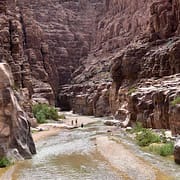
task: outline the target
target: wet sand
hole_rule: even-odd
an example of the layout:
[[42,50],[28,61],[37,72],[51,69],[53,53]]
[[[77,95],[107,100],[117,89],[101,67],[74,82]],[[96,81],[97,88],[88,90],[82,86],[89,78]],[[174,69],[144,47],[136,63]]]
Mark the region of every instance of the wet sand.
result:
[[[61,131],[59,130],[66,129],[70,128],[68,129],[79,127],[82,125],[80,124],[86,125],[98,121],[95,119],[87,116],[75,115],[77,116],[66,115],[66,119],[62,121],[64,122],[60,124],[58,123],[48,123],[42,124],[38,126],[39,130],[41,128],[45,130],[41,131],[38,131],[33,133],[32,135],[35,142],[36,142],[45,138],[48,138],[50,136],[56,135]],[[75,122],[77,119],[77,125]],[[73,124],[72,126],[72,122],[73,120]]]

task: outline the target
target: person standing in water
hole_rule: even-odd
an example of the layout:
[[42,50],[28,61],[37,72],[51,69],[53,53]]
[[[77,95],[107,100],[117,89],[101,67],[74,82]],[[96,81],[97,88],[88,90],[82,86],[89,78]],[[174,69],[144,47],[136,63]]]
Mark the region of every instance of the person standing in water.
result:
[[76,118],[75,123],[76,127],[78,123],[77,119]]

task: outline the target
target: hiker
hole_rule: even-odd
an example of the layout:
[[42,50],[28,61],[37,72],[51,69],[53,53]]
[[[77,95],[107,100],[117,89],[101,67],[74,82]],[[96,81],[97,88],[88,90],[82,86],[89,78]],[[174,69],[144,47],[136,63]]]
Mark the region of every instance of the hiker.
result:
[[75,123],[77,127],[77,125],[78,122],[76,118]]
[[72,119],[71,123],[72,127],[74,123]]
[[81,128],[85,127],[84,126],[82,122],[81,124]]

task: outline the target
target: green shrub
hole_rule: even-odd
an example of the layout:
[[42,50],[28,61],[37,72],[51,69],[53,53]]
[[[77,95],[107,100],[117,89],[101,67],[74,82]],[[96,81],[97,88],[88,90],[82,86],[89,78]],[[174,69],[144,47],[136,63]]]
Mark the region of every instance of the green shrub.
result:
[[40,123],[45,123],[47,119],[59,120],[57,119],[59,119],[58,112],[55,108],[50,106],[46,104],[37,104],[32,107],[33,113],[39,124]]
[[46,119],[46,115],[43,110],[41,110],[35,114],[34,115],[38,122],[39,123],[46,123],[47,117]]
[[150,145],[148,148],[149,151],[159,155],[164,156],[173,155],[174,149],[174,143],[170,142],[167,143],[154,145],[155,144]]
[[1,159],[0,157],[0,168],[6,167],[10,165],[11,163],[6,157],[2,157]]
[[144,130],[143,126],[141,122],[136,122],[136,123],[132,130],[131,129],[131,133],[136,133],[140,132]]
[[135,92],[136,92],[136,88],[133,88],[133,87],[128,90],[128,95],[130,95]]
[[142,132],[137,133],[136,137],[137,143],[139,146],[147,146],[153,143],[156,143],[161,141],[159,136],[153,133],[151,130],[147,129],[143,129]]
[[174,105],[180,104],[180,96],[176,97],[171,103],[171,105],[176,106]]

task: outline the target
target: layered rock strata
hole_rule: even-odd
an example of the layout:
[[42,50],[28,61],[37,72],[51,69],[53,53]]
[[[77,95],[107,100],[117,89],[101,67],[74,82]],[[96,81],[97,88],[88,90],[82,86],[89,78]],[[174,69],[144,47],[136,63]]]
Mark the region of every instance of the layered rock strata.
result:
[[[0,54],[1,58],[0,61],[7,62],[11,67],[15,83],[13,87],[17,89],[24,88],[28,88],[30,96],[35,95],[36,88],[42,88],[42,93],[44,88],[49,87],[50,77],[49,79],[48,73],[52,63],[49,61],[48,50],[48,46],[43,40],[43,35],[42,30],[32,19],[28,19],[28,16],[24,16],[22,11],[17,8],[15,1],[6,1],[1,2],[1,8],[3,9],[0,13],[0,23],[1,29],[0,33],[1,37],[0,46]],[[52,95],[47,97],[46,99],[49,103],[54,104],[54,93],[51,87],[51,92],[49,91],[47,93]],[[38,86],[38,81],[42,81],[47,85],[42,86]],[[32,81],[33,78],[36,81]]]
[[[123,126],[131,125],[138,121],[142,123],[144,127],[150,128],[152,127],[158,129],[171,129],[174,135],[180,134],[180,129],[179,108],[179,104],[172,104],[173,100],[180,96],[180,73],[172,76],[166,76],[160,79],[145,79],[131,87],[120,87],[117,94],[116,101],[113,99],[111,99],[111,106],[112,110],[117,109],[115,113],[115,118],[119,119]],[[117,108],[114,107],[114,101],[116,104]],[[110,96],[113,97],[115,96]]]

